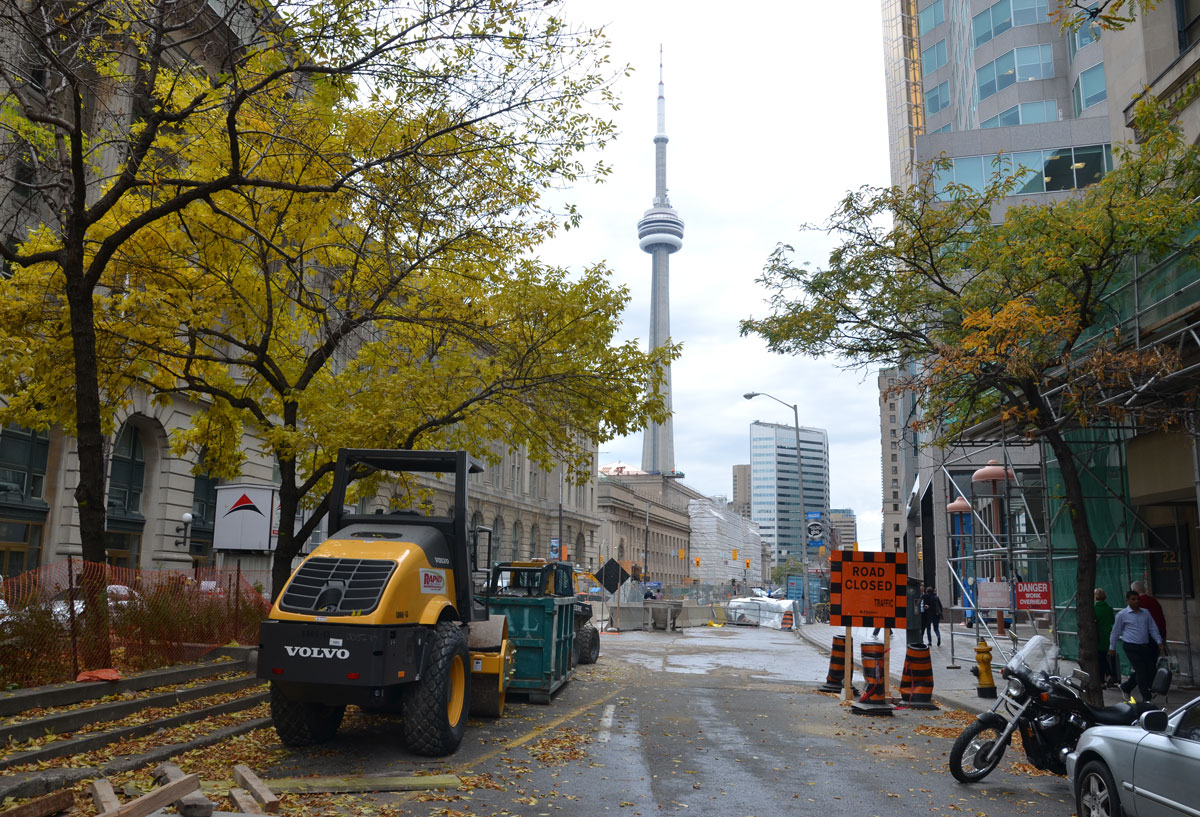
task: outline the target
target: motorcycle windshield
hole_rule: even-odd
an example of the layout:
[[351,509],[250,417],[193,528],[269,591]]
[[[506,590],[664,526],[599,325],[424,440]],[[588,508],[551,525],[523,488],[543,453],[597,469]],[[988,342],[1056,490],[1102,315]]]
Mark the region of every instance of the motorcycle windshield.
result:
[[1032,638],[1018,651],[1009,660],[1007,666],[1009,670],[1019,673],[1046,674],[1052,673],[1057,657],[1058,647],[1047,638],[1037,635]]

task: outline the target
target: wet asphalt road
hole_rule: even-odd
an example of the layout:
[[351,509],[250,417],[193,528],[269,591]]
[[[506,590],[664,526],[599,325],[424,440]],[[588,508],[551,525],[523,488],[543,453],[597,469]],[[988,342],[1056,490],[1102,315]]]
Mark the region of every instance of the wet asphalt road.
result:
[[435,761],[408,755],[399,744],[395,720],[351,713],[335,741],[315,750],[294,752],[291,760],[270,771],[268,776],[458,774],[474,785],[469,791],[369,795],[375,801],[415,815],[643,815],[669,813],[717,817],[817,814],[836,817],[936,815],[1002,817],[1021,814],[1066,817],[1074,812],[1065,778],[1031,774],[1011,752],[986,782],[967,787],[954,781],[946,768],[946,755],[968,716],[958,713],[899,710],[890,718],[855,715],[835,697],[815,691],[827,671],[828,657],[787,632],[730,627],[689,629],[679,633],[646,632],[603,635],[600,663],[579,670],[546,707],[511,699],[504,718],[473,721],[457,754]]

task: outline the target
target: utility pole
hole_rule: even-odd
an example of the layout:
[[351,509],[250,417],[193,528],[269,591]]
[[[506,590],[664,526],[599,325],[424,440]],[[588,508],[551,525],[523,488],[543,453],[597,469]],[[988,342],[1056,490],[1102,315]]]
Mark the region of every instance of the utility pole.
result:
[[646,506],[643,563],[642,580],[644,585],[648,583],[649,579],[648,566],[648,546],[650,527],[650,518],[651,502],[647,499]]

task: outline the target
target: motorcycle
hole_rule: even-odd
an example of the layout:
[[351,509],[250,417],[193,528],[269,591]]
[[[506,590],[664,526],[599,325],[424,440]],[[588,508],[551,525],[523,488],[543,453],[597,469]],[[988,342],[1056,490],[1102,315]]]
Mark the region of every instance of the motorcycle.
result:
[[[1160,708],[1146,702],[1136,703],[1126,702],[1103,708],[1090,706],[1083,696],[1090,675],[1076,668],[1070,678],[1051,674],[1057,658],[1057,646],[1041,635],[1032,637],[1019,651],[1014,653],[1000,673],[1007,685],[992,709],[981,714],[955,741],[949,757],[950,770],[957,780],[964,783],[981,781],[997,767],[1015,732],[1019,731],[1027,759],[1035,768],[1061,775],[1066,773],[1065,758],[1074,748],[1084,730],[1094,725],[1132,725],[1144,711]],[[1152,685],[1153,694],[1164,695],[1169,688],[1172,673],[1164,668],[1158,671]]]

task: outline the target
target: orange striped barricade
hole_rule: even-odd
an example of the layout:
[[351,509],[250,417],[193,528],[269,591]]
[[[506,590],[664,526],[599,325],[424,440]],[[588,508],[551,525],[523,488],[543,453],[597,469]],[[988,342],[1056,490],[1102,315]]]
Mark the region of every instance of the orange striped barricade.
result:
[[[820,691],[839,694],[843,691],[846,668],[846,662],[845,635],[834,635],[826,682],[819,687]],[[858,690],[854,689],[853,694],[858,695]]]
[[862,696],[851,705],[853,710],[859,714],[878,715],[893,715],[894,707],[888,703],[884,695],[884,644],[880,642],[864,642],[861,651],[865,690]]
[[794,616],[792,610],[788,610],[783,613],[780,630],[792,630],[794,627]]
[[902,674],[900,691],[902,700],[912,709],[936,709],[940,708],[932,700],[934,684],[930,648],[922,643],[908,644]]

